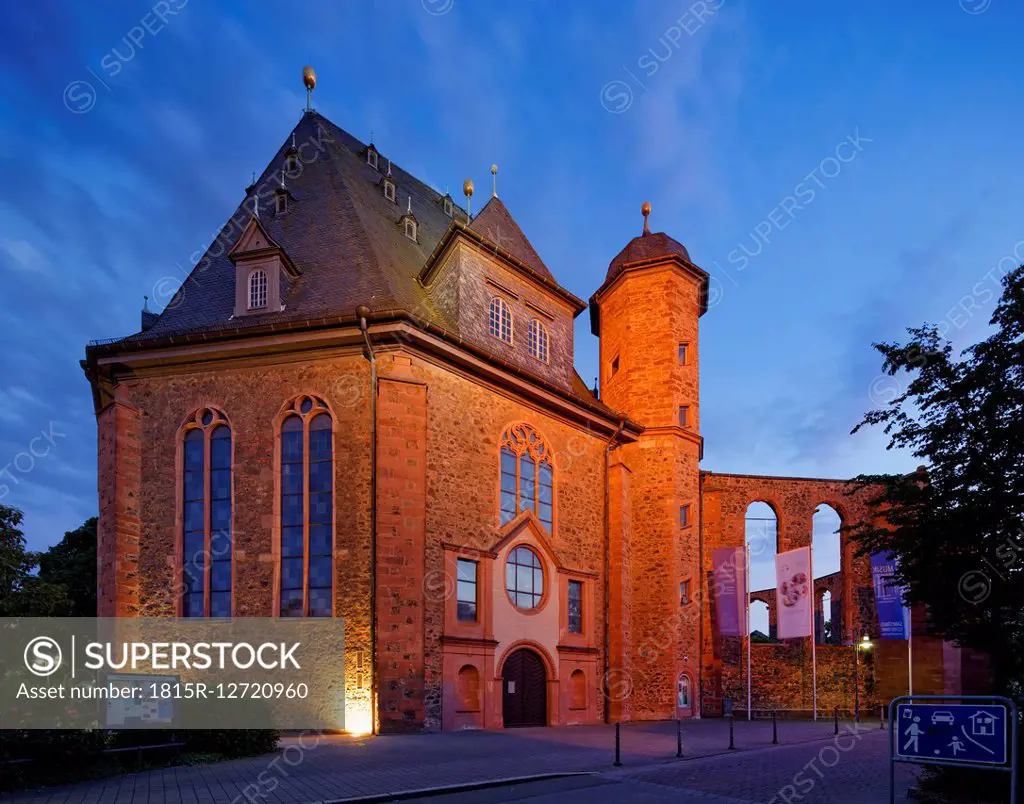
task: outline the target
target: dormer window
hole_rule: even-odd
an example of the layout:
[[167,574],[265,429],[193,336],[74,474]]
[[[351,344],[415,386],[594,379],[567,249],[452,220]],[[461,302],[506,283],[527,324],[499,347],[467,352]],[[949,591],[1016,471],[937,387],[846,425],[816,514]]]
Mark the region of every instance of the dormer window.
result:
[[417,239],[417,225],[415,221],[407,218],[404,223],[404,230],[405,236],[415,242]]
[[372,144],[367,148],[366,157],[367,164],[376,170],[378,167],[378,154],[374,146]]
[[248,309],[253,310],[262,309],[267,307],[268,295],[268,277],[266,271],[262,269],[255,269],[249,274],[248,283]]
[[394,203],[396,200],[396,187],[394,182],[389,178],[385,178],[383,185],[385,198]]
[[294,155],[290,155],[286,157],[284,170],[287,175],[294,178],[299,173],[299,163],[297,157]]
[[282,191],[277,191],[275,194],[275,211],[278,215],[287,212],[288,206],[288,197],[286,192]]
[[445,215],[449,217],[453,217],[453,204],[451,198],[445,195],[444,200],[444,211]]

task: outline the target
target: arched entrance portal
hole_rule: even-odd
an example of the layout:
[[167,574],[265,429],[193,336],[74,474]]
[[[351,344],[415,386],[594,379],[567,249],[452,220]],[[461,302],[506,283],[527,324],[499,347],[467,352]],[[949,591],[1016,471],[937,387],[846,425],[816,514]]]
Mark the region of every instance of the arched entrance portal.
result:
[[503,721],[505,727],[538,726],[547,726],[547,680],[545,668],[542,660],[534,651],[524,648],[520,648],[509,655],[504,664],[502,672],[503,694]]

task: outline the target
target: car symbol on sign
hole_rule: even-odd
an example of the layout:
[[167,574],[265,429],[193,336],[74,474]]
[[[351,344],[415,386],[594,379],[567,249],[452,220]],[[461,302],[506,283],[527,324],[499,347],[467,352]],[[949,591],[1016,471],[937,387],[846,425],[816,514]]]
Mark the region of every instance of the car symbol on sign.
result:
[[940,711],[933,713],[931,720],[932,724],[936,725],[940,723],[945,723],[950,725],[954,725],[955,721],[954,715],[948,711]]

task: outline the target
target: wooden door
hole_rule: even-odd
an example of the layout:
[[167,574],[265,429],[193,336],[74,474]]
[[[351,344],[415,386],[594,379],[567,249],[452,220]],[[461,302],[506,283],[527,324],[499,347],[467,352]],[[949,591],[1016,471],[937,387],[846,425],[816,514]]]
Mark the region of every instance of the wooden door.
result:
[[547,726],[546,706],[547,686],[546,672],[542,661],[536,653],[527,649],[519,649],[511,654],[505,662],[502,673],[503,693],[503,719],[505,727],[534,726]]

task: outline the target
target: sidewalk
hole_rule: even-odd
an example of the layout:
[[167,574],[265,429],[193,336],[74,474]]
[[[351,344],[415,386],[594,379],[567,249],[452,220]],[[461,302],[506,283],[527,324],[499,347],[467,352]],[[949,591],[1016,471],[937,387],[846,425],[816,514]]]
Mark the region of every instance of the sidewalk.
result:
[[[12,794],[0,799],[5,804],[197,804],[258,802],[299,804],[544,774],[611,770],[614,757],[614,725],[553,728],[533,728],[486,732],[481,731],[357,738],[313,735],[285,738],[277,754],[207,765],[160,769],[58,788]],[[676,729],[674,721],[624,724],[621,729],[621,760],[625,769],[682,762],[676,758]],[[683,722],[684,757],[690,758],[729,752],[728,721],[719,719]],[[785,746],[833,737],[832,721],[779,721],[779,742]],[[772,745],[771,721],[735,722],[735,752]],[[878,732],[878,722],[861,724],[861,730]],[[841,722],[841,729],[853,725]]]

